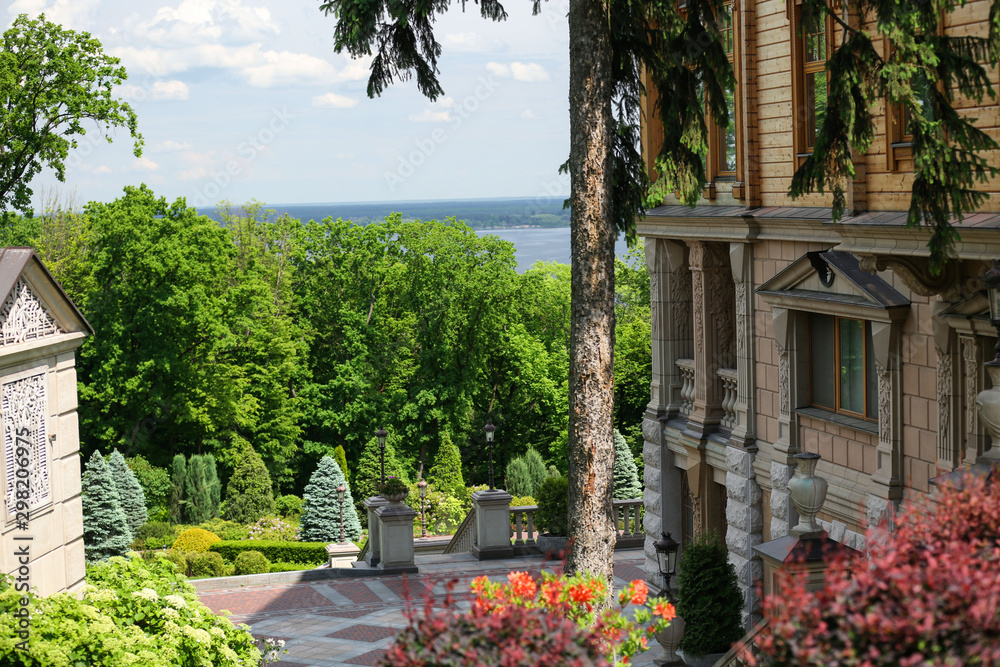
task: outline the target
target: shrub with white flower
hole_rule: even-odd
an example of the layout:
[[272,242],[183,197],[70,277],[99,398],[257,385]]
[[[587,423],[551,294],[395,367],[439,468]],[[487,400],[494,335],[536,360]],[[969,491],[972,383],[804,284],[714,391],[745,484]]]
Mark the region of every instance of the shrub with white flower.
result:
[[277,517],[265,517],[252,524],[247,526],[249,540],[282,541],[294,541],[298,540],[298,530],[288,523]]

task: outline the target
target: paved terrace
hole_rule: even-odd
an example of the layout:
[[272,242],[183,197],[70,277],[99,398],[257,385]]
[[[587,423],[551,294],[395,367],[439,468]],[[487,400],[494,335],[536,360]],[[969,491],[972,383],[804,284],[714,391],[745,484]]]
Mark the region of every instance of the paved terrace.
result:
[[[398,632],[406,626],[404,612],[408,590],[416,605],[422,605],[425,586],[430,582],[436,599],[443,600],[446,581],[458,578],[454,596],[460,609],[468,609],[471,604],[470,583],[477,576],[486,575],[493,581],[506,581],[507,572],[525,570],[538,577],[541,569],[552,570],[560,564],[539,557],[527,557],[479,562],[469,554],[416,556],[420,574],[331,579],[291,584],[250,585],[238,588],[200,591],[201,600],[214,611],[229,610],[234,623],[245,623],[251,626],[254,636],[284,639],[287,654],[282,655],[281,667],[348,667],[377,664]],[[615,585],[618,590],[629,581],[643,578],[643,553],[641,549],[615,552]],[[660,648],[654,643],[652,649],[637,657],[636,664],[650,664]]]

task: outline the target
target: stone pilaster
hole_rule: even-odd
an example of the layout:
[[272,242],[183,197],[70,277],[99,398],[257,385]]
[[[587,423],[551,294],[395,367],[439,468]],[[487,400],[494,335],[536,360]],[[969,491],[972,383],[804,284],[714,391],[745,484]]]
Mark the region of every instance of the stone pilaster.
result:
[[964,386],[963,391],[963,411],[964,429],[963,435],[966,443],[965,456],[965,465],[972,466],[984,452],[982,432],[976,408],[976,400],[978,393],[985,388],[983,378],[983,354],[982,347],[975,335],[959,335],[963,369]]
[[643,522],[645,535],[644,548],[645,559],[644,570],[647,581],[662,587],[662,580],[653,543],[661,538],[662,532],[668,532],[679,541],[682,533],[681,518],[681,473],[674,463],[674,455],[665,444],[662,424],[648,412],[643,422],[644,494],[645,517]]
[[756,449],[755,440],[756,412],[754,404],[755,388],[754,321],[753,296],[753,274],[752,245],[743,243],[730,243],[730,258],[735,291],[735,315],[737,390],[737,400],[735,405],[736,423],[732,430],[731,443],[745,449]]
[[364,500],[363,503],[367,510],[369,539],[369,547],[365,556],[365,560],[370,567],[374,567],[379,564],[381,556],[381,532],[379,526],[379,516],[376,511],[381,507],[388,505],[388,501],[384,498],[380,496],[372,496]]
[[682,378],[675,363],[677,359],[690,358],[692,352],[691,275],[687,262],[685,245],[664,239],[646,238],[645,243],[647,269],[650,278],[651,302],[652,373],[649,408],[657,418],[671,418],[676,417],[682,404],[681,393]]
[[887,501],[898,501],[902,495],[902,379],[899,349],[900,324],[873,322],[871,326],[877,376],[879,428],[876,450],[876,471],[872,476],[873,494]]
[[692,281],[693,327],[695,374],[693,406],[687,427],[692,436],[701,439],[718,425],[722,417],[723,385],[717,374],[718,368],[731,368],[735,355],[733,336],[733,284],[729,274],[730,264],[722,245],[692,240],[689,244]]
[[931,304],[933,317],[932,321],[934,345],[936,354],[936,381],[938,397],[938,418],[937,463],[939,468],[945,470],[953,470],[960,465],[964,453],[961,444],[960,419],[957,415],[959,400],[956,384],[954,345],[951,327],[937,315],[949,305],[942,301],[936,301]]
[[727,498],[726,513],[727,523],[726,542],[729,552],[729,559],[736,571],[740,589],[744,597],[743,624],[748,631],[759,620],[757,586],[762,574],[760,557],[754,551],[754,547],[762,543],[763,513],[761,489],[756,481],[753,465],[755,453],[730,444],[727,448],[727,462],[726,485]]

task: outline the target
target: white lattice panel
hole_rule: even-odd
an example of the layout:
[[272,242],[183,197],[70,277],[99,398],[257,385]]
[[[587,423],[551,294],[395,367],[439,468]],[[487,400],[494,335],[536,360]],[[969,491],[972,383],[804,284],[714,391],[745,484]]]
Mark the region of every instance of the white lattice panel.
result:
[[15,481],[18,477],[15,453],[17,445],[29,450],[28,476],[30,484],[29,509],[47,504],[50,499],[50,465],[46,430],[47,418],[46,375],[41,373],[2,384],[1,403],[4,445],[5,493],[8,510],[15,507]]
[[0,345],[8,345],[30,341],[59,333],[61,333],[53,317],[32,292],[23,277],[17,281],[0,310]]

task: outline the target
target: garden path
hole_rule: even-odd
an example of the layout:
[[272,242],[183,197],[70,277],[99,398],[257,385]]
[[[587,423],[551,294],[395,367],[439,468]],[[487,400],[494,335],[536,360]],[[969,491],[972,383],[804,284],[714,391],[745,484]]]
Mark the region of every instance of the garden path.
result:
[[[422,604],[425,587],[430,583],[436,599],[443,600],[446,580],[458,578],[453,594],[460,608],[467,609],[471,603],[469,584],[475,577],[486,575],[492,580],[505,582],[508,572],[526,570],[537,577],[541,568],[551,571],[557,564],[539,557],[527,557],[479,562],[469,554],[455,555],[417,555],[420,574],[323,580],[305,583],[254,586],[200,592],[201,601],[214,611],[230,610],[233,623],[247,623],[258,638],[271,637],[284,640],[286,652],[279,663],[280,667],[354,667],[358,665],[376,665],[398,632],[407,625],[404,613],[408,591],[416,605]],[[617,590],[633,579],[643,578],[643,550],[620,550],[615,553],[615,582]],[[660,647],[655,647],[636,658],[633,664],[651,664]]]

